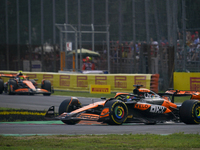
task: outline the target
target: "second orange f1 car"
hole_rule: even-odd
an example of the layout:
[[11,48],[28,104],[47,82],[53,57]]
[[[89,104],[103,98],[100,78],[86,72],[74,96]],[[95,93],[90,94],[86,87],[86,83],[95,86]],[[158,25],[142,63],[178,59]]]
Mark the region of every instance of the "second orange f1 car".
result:
[[[38,86],[36,81],[32,79],[29,80],[29,77],[25,75],[22,74],[22,72],[17,73],[19,74],[0,74],[0,94],[2,94],[4,92],[10,94],[8,95],[19,94],[28,94],[32,95],[37,94],[42,94],[45,96],[50,96],[53,91],[54,91],[52,85],[51,87],[51,83],[49,80],[45,80],[43,79],[41,84],[41,88],[36,87]],[[7,80],[9,81],[4,83],[1,77],[7,77],[11,79]]]
[[171,93],[167,92],[160,95],[157,94],[152,91],[143,88],[137,87],[132,94],[126,93],[117,93],[115,97],[104,100],[98,101],[82,107],[77,97],[71,97],[71,99],[64,100],[59,107],[59,116],[54,117],[54,106],[50,107],[46,114],[46,117],[53,117],[62,121],[63,123],[71,125],[76,124],[81,120],[96,121],[106,123],[112,125],[120,125],[124,123],[136,123],[155,124],[158,122],[172,121],[177,122],[183,122],[186,124],[200,124],[200,99],[193,99],[184,101],[180,106],[172,102],[169,95],[173,96],[173,92]]

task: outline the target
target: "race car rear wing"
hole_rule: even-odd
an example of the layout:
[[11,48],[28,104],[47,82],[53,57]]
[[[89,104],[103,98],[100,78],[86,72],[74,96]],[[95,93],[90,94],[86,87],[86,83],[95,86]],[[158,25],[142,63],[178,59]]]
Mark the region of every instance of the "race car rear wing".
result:
[[15,74],[0,74],[0,77],[4,77],[13,78],[17,75]]
[[[18,75],[16,74],[0,74],[0,78],[2,77],[13,78],[14,78]],[[28,79],[29,77],[25,75],[22,75]]]
[[174,90],[168,90],[164,93],[158,93],[158,95],[163,96],[172,96],[172,100],[171,100],[174,104],[174,97],[177,96],[191,96],[192,97],[194,95],[200,95],[200,92],[194,91],[188,91]]

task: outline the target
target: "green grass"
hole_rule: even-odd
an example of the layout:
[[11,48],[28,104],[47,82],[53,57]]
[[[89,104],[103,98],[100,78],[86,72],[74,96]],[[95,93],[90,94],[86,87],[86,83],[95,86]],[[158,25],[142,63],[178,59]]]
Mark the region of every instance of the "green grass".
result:
[[[116,93],[106,94],[92,94],[88,92],[79,92],[63,91],[56,91],[51,95],[57,95],[68,96],[83,97],[88,97],[99,98],[103,97],[110,98],[114,97]],[[181,103],[186,100],[190,99],[190,96],[182,96],[180,97],[175,97],[175,103]]]
[[28,149],[35,150],[60,150],[64,149],[71,150],[85,150],[92,149],[97,150],[101,149],[108,150],[121,150],[144,149],[178,149],[182,150],[191,149],[200,149],[200,134],[191,134],[177,133],[175,134],[166,135],[144,134],[130,134],[118,135],[114,134],[106,135],[64,135],[42,136],[24,136],[20,137],[6,136],[0,136],[0,149],[19,150],[24,149],[24,150]]

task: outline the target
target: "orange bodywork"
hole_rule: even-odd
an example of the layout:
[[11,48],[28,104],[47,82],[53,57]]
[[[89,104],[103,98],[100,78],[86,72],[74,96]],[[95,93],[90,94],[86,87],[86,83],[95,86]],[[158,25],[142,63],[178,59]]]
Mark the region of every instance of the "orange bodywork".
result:
[[139,92],[146,93],[150,92],[150,90],[149,89],[141,88],[137,90],[139,90]]
[[[17,74],[0,74],[0,77],[6,77],[13,78],[17,76]],[[29,77],[25,75],[22,75],[18,77],[23,77],[25,79]]]
[[191,99],[195,99],[200,100],[200,95],[193,95],[192,94]]
[[164,106],[167,108],[164,113],[170,113],[175,109],[177,108],[177,105],[167,100],[164,100],[163,104],[161,105]]
[[81,113],[77,118],[88,120],[98,120],[99,119],[99,115],[93,114]]
[[15,74],[0,74],[1,77],[15,77],[17,75]]
[[106,101],[98,101],[100,102],[96,102],[83,107],[73,111],[70,113],[78,113],[86,110],[95,108],[99,106],[100,105],[104,106],[105,102]]
[[166,93],[173,94],[182,95],[186,94],[184,95],[199,95],[200,93],[200,92],[194,91],[187,91],[173,90],[169,90],[164,93]]
[[104,108],[101,113],[100,116],[100,118],[107,117],[109,116],[109,108]]
[[31,81],[25,80],[22,82],[24,83],[30,88],[35,90],[36,89],[34,85],[33,85]]
[[169,90],[164,93],[172,94],[173,96],[173,94],[182,96],[183,94],[183,96],[186,95],[184,96],[191,95],[191,99],[193,99],[200,100],[200,92],[194,91],[187,91],[173,90]]
[[177,106],[177,105],[167,100],[164,100],[163,104],[161,105],[164,106],[167,108],[171,109],[171,110],[178,107]]
[[15,92],[28,92],[30,91],[26,88],[23,88],[15,90]]
[[164,113],[164,114],[173,112],[171,110],[167,108]]

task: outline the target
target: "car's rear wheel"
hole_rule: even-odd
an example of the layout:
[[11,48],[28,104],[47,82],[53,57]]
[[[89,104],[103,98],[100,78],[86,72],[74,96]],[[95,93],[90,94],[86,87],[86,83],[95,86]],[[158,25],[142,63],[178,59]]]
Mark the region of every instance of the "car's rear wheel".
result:
[[2,94],[4,89],[4,83],[2,79],[0,79],[0,94]]
[[185,123],[186,124],[200,124],[200,101],[196,100],[187,100],[183,102],[180,108],[180,117],[181,121]]
[[[50,92],[51,92],[51,82],[48,80],[44,80],[41,85],[41,88],[46,90]],[[45,93],[42,95],[46,96],[50,96],[52,94],[50,93]]]
[[104,106],[104,108],[108,107],[109,109],[109,120],[106,121],[106,123],[108,123],[110,125],[120,125],[124,122],[126,121],[128,114],[128,109],[125,103],[119,100],[110,100],[112,101],[108,101]]
[[[70,112],[75,110],[81,108],[81,104],[78,99],[67,99],[65,100],[60,104],[59,109],[59,115],[60,115],[65,112],[69,113]],[[79,120],[61,120],[62,122],[69,125],[73,125],[78,123],[81,121]]]
[[8,93],[9,95],[13,95],[16,93],[13,91],[17,89],[17,82],[14,80],[12,79],[8,81]]

